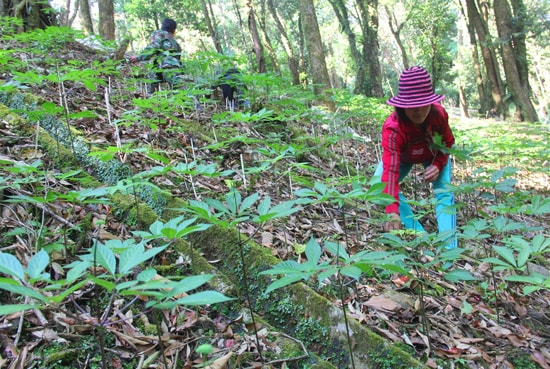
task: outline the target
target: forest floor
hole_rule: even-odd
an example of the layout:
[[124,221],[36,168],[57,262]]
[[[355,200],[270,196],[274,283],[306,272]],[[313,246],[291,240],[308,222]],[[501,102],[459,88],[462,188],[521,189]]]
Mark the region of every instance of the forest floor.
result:
[[[478,290],[465,283],[449,283],[438,272],[429,274],[429,285],[423,302],[430,329],[430,338],[422,333],[419,310],[419,297],[414,282],[395,275],[382,279],[369,278],[356,283],[344,301],[326,294],[338,306],[345,306],[351,316],[389,341],[401,343],[431,367],[437,367],[434,359],[444,359],[448,368],[550,368],[550,291],[544,289],[524,296],[519,289],[500,290],[496,299],[491,286]],[[118,127],[118,133],[112,122],[135,108],[132,98],[145,97],[141,92],[133,92],[120,81],[109,81],[118,95],[113,94],[108,113],[103,89],[92,93],[81,85],[67,83],[65,94],[70,112],[89,111],[100,112],[99,117],[76,119],[74,125],[92,146],[116,146],[118,136],[121,143],[153,147],[173,162],[188,162],[191,155],[198,162],[211,163],[215,161],[224,169],[240,170],[243,159],[255,151],[264,137],[251,123],[231,123],[244,135],[258,140],[248,143],[236,142],[215,148],[198,134],[176,129],[179,121],[192,120],[214,134],[219,127],[212,123],[212,116],[226,110],[222,103],[203,105],[200,111],[183,111],[163,122],[157,129],[137,124]],[[254,237],[257,243],[268,248],[282,260],[298,260],[296,245],[305,245],[311,237],[344,241],[351,253],[373,247],[381,233],[381,210],[375,206],[350,210],[355,215],[353,228],[339,220],[339,208],[326,205],[307,208],[283,224],[273,223],[258,232],[257,225],[242,223],[241,232]],[[23,368],[37,347],[79,339],[91,331],[66,317],[45,313],[26,314],[25,323],[20,325],[21,313],[0,317],[1,356],[0,368]],[[3,234],[13,232],[27,222],[40,221],[54,234],[63,223],[78,224],[91,210],[96,221],[106,221],[99,238],[128,238],[134,227],[109,215],[108,207],[74,206],[60,200],[49,204],[43,219],[33,218],[30,206],[1,203],[2,217],[0,228]],[[320,150],[312,150],[302,158],[314,169],[320,181],[345,174],[341,162],[371,174],[379,156],[379,125],[363,126],[354,132],[361,140],[345,140],[326,145],[338,159],[329,161]],[[3,161],[43,161],[43,167],[56,172],[55,163],[36,146],[35,137],[22,137],[5,121],[0,121],[3,145],[0,152]],[[197,195],[213,198],[224,195],[227,188],[223,179],[207,177],[193,178],[193,188],[173,185],[168,177],[158,184],[178,197],[190,199]],[[287,200],[293,189],[284,173],[267,171],[254,178],[248,190],[271,196],[273,202]],[[531,171],[526,164],[517,174],[517,189],[546,198],[550,192],[548,171]],[[483,134],[484,127],[505,126],[502,135],[524,134],[520,126],[492,120],[467,119],[454,116],[450,117],[457,130],[478,130]],[[454,174],[457,184],[466,183],[480,166],[505,167],[512,158],[500,157],[501,163],[490,159],[455,163]],[[457,203],[464,203],[459,212],[459,226],[463,226],[475,213],[491,213],[492,201],[469,203],[470,197],[457,197]],[[0,237],[0,252],[13,252],[22,260],[28,260],[34,248],[23,235],[18,235],[11,244],[6,244],[7,237]],[[461,266],[473,274],[486,277],[494,273],[489,264],[478,262],[484,257],[483,250],[473,249]],[[74,42],[65,49],[66,58],[92,62],[98,58],[94,51]],[[134,152],[120,157],[137,172],[159,165],[156,161]],[[27,91],[57,104],[60,100],[59,84],[45,83],[43,87]],[[57,189],[77,189],[78,184],[51,177],[49,187]],[[543,226],[547,238],[549,218],[546,214],[534,219],[515,219]],[[414,192],[410,185],[404,189],[421,199],[432,196],[429,187],[423,186]],[[188,323],[188,336],[196,338],[202,330],[196,328],[201,316]],[[537,268],[543,275],[549,275],[549,254],[544,254]],[[428,231],[435,231],[435,221],[429,213],[423,220]],[[11,195],[32,193],[32,188],[11,189]],[[14,303],[8,294],[0,291],[1,303]],[[112,360],[110,368],[123,368],[123,362]],[[56,259],[56,265],[67,265],[71,260]],[[489,248],[494,239],[489,237],[482,242]],[[126,352],[127,348],[114,347],[114,352]],[[2,48],[14,50],[14,44],[4,44]],[[549,166],[548,157],[541,159],[542,165]],[[310,125],[299,121],[294,124],[304,127]],[[8,178],[9,174],[2,166],[1,173]],[[124,65],[122,73],[129,73],[129,67]],[[78,367],[92,367],[79,361]],[[83,305],[87,291],[82,291]],[[323,132],[311,133],[318,138]],[[211,319],[204,313],[203,319]]]

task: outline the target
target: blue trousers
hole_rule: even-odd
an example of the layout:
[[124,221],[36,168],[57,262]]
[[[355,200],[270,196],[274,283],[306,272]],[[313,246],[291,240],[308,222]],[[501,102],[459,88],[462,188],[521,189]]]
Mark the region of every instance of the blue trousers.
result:
[[[448,186],[451,182],[451,164],[450,159],[447,165],[443,167],[437,179],[432,183],[436,199],[436,218],[439,232],[453,231],[449,242],[446,246],[447,249],[457,248],[456,225],[456,210],[454,206],[454,194],[448,190]],[[406,229],[412,229],[419,232],[425,232],[423,226],[414,218],[414,214],[409,203],[400,190],[399,195],[399,208],[401,221]],[[400,163],[399,182],[401,182],[409,173],[412,168],[413,164],[407,163]],[[380,161],[374,173],[375,178],[380,182],[383,169],[383,165]],[[430,166],[429,162],[423,164],[424,167]]]

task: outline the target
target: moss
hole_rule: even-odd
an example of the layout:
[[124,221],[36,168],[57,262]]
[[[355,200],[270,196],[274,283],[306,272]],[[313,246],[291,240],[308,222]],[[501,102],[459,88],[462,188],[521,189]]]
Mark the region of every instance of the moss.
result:
[[[213,288],[229,296],[238,297],[232,304],[234,310],[241,309],[242,297],[246,296],[252,301],[252,310],[258,313],[258,319],[264,318],[266,327],[270,324],[283,331],[298,336],[314,352],[320,356],[311,355],[300,362],[312,368],[339,368],[348,367],[351,357],[348,348],[348,336],[343,313],[327,299],[319,295],[305,284],[298,283],[266,295],[265,291],[272,279],[258,274],[280,261],[271,254],[269,249],[261,247],[252,242],[245,242],[234,229],[222,228],[214,226],[203,232],[190,234],[188,243],[182,240],[174,241],[171,246],[172,250],[189,256],[192,273],[213,273],[216,277],[209,282]],[[390,366],[402,368],[419,368],[423,366],[403,351],[386,343],[383,339],[352,319],[350,325],[351,354],[354,360],[356,368],[384,368]],[[120,191],[112,197],[114,207],[127,221],[134,221],[137,229],[148,229],[150,224],[159,218],[160,212],[155,212],[155,203],[145,201],[136,192],[124,195]],[[104,175],[98,175],[98,179],[111,183],[116,183],[126,175],[123,163],[109,162],[101,164],[95,159],[90,159],[88,146],[82,141],[69,141],[74,149],[76,142],[82,143],[75,152],[81,166],[94,165],[95,174],[105,171]],[[288,351],[281,353],[281,357],[295,357],[300,350],[300,346],[289,341],[283,345]],[[165,205],[178,203],[164,194],[154,193],[151,197],[165,195]],[[22,106],[23,97],[12,98],[14,106]],[[214,266],[200,255],[204,254],[218,261]],[[37,101],[30,100],[27,109],[35,107]],[[53,142],[61,141],[66,136],[62,135]],[[49,123],[53,123],[55,119],[46,119]]]
[[[350,359],[347,340],[348,336],[342,311],[335,306],[327,299],[318,294],[305,284],[297,283],[275,291],[268,295],[264,293],[270,282],[269,277],[259,276],[259,272],[278,262],[278,259],[271,255],[270,250],[249,242],[241,248],[247,262],[246,268],[243,267],[240,254],[241,250],[238,234],[233,229],[223,229],[219,227],[211,227],[206,231],[189,236],[190,243],[201,249],[204,253],[219,260],[218,269],[231,279],[243,295],[247,285],[255,307],[269,322],[290,335],[299,335],[310,350],[318,353],[323,360],[327,360],[339,367],[347,367]],[[350,320],[352,351],[356,367],[383,368],[392,363],[401,368],[422,368],[423,365],[401,349],[390,345],[380,337],[354,320]],[[245,268],[247,273],[247,281],[244,275]]]
[[137,229],[148,229],[151,224],[158,219],[158,215],[148,206],[137,199],[134,196],[124,195],[120,193],[116,193],[110,198],[114,206],[117,210],[119,214],[116,214],[128,223],[133,223]]

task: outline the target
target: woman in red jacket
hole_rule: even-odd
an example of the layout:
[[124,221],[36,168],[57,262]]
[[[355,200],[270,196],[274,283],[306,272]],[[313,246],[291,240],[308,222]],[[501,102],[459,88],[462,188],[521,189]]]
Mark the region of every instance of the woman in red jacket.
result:
[[399,184],[408,174],[414,164],[422,164],[424,168],[424,181],[432,183],[436,198],[436,215],[439,232],[447,232],[449,239],[446,248],[455,248],[457,244],[456,235],[456,214],[454,206],[454,196],[448,189],[451,179],[451,166],[447,150],[439,150],[434,143],[434,137],[438,136],[442,139],[435,140],[450,149],[454,143],[454,137],[449,125],[447,112],[439,103],[445,97],[434,93],[430,75],[425,69],[415,66],[404,71],[399,80],[399,94],[387,100],[387,104],[394,106],[395,110],[385,121],[382,130],[382,144],[383,150],[382,159],[373,176],[381,176],[381,181],[387,184],[384,192],[393,196],[396,201],[386,207],[386,213],[391,216],[391,220],[385,223],[384,228],[386,232],[400,228],[402,223],[406,229],[413,229],[420,232],[424,232],[422,225],[415,219],[411,208],[399,189]]

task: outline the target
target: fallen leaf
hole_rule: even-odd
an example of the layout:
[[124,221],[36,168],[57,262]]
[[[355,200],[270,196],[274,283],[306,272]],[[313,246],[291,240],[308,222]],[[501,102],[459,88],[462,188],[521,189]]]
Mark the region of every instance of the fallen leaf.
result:
[[542,369],[550,369],[550,367],[549,363],[544,356],[540,352],[536,351],[534,351],[531,355],[534,361],[540,365]]
[[386,312],[394,312],[400,309],[401,307],[400,305],[391,299],[384,296],[373,296],[363,304],[374,309]]
[[210,369],[222,369],[227,368],[227,363],[231,357],[233,353],[230,351],[229,353],[217,359],[211,364],[206,368]]

